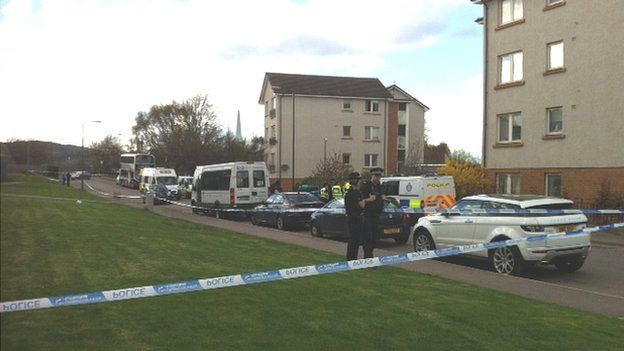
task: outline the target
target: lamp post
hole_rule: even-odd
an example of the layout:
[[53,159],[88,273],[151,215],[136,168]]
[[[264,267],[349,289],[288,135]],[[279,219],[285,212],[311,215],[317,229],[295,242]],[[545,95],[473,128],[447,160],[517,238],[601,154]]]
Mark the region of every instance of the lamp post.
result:
[[327,143],[328,139],[326,138],[324,138],[324,167],[326,167],[326,162],[327,156],[326,158]]
[[99,120],[94,120],[92,121],[87,121],[82,123],[82,134],[81,155],[81,172],[80,176],[81,180],[81,190],[84,190],[84,127],[85,123],[101,123],[101,121]]

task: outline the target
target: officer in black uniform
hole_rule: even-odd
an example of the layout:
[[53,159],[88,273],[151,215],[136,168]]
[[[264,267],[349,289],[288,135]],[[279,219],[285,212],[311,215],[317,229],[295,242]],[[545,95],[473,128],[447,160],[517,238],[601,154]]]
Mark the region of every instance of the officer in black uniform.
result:
[[363,228],[362,225],[362,210],[365,205],[358,187],[361,177],[358,172],[353,172],[348,175],[351,186],[347,191],[344,197],[344,200],[348,223],[349,239],[347,247],[347,260],[355,260],[357,259],[359,247],[362,241]]
[[373,249],[374,235],[378,232],[379,218],[383,210],[384,204],[384,198],[380,181],[382,175],[384,170],[378,167],[371,170],[371,180],[364,183],[361,188],[362,197],[366,199],[363,214],[363,224],[364,228],[363,239],[363,243],[365,254],[365,258],[373,257]]

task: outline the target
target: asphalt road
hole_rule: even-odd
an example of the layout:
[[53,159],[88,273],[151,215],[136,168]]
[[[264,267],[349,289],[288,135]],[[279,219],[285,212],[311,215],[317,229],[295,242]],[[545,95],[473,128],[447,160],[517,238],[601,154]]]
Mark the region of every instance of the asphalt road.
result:
[[[401,265],[406,269],[440,276],[476,285],[508,292],[544,301],[617,317],[624,320],[624,230],[617,233],[602,233],[592,236],[592,250],[584,266],[577,272],[570,274],[562,274],[552,266],[537,266],[522,277],[511,277],[499,275],[490,271],[487,262],[476,258],[460,256],[451,257],[440,260],[421,261],[417,264]],[[269,228],[253,226],[248,221],[234,220],[221,220],[206,216],[192,214],[190,209],[174,205],[154,206],[154,212],[170,217],[179,218],[245,233],[340,254],[344,254],[346,244],[338,240],[313,238],[306,229],[287,232]],[[99,191],[112,194],[137,195],[138,191],[117,186],[113,179],[95,177],[86,182]],[[396,245],[392,239],[379,243],[375,255],[386,255],[398,252],[412,252],[411,241],[404,245]],[[141,200],[112,199],[112,201],[138,207],[144,207]],[[80,181],[74,181],[72,185],[79,187]],[[188,200],[180,201],[189,204]]]

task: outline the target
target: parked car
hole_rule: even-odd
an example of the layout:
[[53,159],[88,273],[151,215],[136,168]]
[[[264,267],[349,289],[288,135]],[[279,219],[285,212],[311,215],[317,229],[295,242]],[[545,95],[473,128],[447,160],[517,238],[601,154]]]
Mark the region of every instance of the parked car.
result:
[[87,171],[75,171],[70,174],[72,180],[78,180],[82,179],[87,180],[91,179],[91,173]]
[[[421,251],[477,243],[503,241],[510,239],[529,238],[551,233],[571,231],[585,228],[588,220],[584,214],[522,213],[466,213],[466,211],[484,210],[571,209],[574,203],[566,199],[532,195],[480,195],[463,198],[447,213],[442,213],[421,218],[413,228],[413,243],[415,251]],[[590,250],[590,234],[580,234],[545,240],[525,241],[516,246],[503,247],[477,252],[472,255],[488,258],[494,271],[504,274],[517,274],[536,263],[553,264],[562,272],[572,272],[581,268]],[[463,211],[463,213],[452,213],[453,210]]]
[[250,216],[251,222],[255,225],[262,224],[266,224],[274,226],[281,230],[299,226],[305,226],[309,224],[311,215],[314,211],[323,206],[323,203],[318,198],[307,192],[285,192],[271,195],[267,200],[252,210]]
[[175,194],[163,184],[149,184],[147,188],[145,195],[143,198],[143,203],[146,203],[146,196],[149,194],[153,194],[154,198],[154,205],[161,204],[169,204],[169,202],[162,200],[164,199],[173,201],[176,200],[177,194]]
[[[344,199],[336,199],[329,202],[322,208],[312,214],[310,226],[311,235],[318,237],[327,236],[349,238],[346,213],[345,210]],[[391,238],[395,240],[397,244],[404,244],[409,240],[410,232],[409,220],[411,216],[400,212],[400,204],[394,198],[388,198],[384,203],[384,212],[381,214],[379,222],[379,230],[374,237],[375,242],[381,239]]]

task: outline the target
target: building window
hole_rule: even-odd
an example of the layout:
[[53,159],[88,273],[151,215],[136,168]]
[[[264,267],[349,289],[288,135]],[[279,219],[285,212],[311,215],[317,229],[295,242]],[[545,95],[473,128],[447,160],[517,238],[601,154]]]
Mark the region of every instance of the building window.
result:
[[404,136],[398,136],[397,141],[398,149],[401,150],[405,150],[406,148],[406,137]]
[[499,56],[499,72],[500,70],[499,79],[501,84],[502,84],[520,81],[523,79],[523,53],[521,52],[517,52]]
[[276,137],[276,128],[275,126],[271,126],[271,137],[274,138]]
[[378,165],[378,155],[376,154],[365,154],[365,162],[364,160],[365,167],[377,167]]
[[404,150],[398,150],[398,163],[402,165],[403,163],[404,165],[406,155],[406,151]]
[[351,154],[347,153],[343,153],[342,156],[342,160],[343,164],[350,164],[350,160]]
[[276,109],[276,99],[274,96],[271,100],[271,107],[272,109]]
[[562,107],[556,107],[547,109],[548,129],[546,134],[559,134],[563,132]]
[[351,137],[351,126],[343,126],[343,137]]
[[500,25],[504,24],[519,20],[523,18],[523,0],[501,0],[501,4]]
[[558,42],[548,44],[548,69],[551,70],[565,67],[564,66],[564,44],[562,40]]
[[269,129],[267,128],[265,128],[265,135],[264,133],[265,142],[268,141],[269,137]]
[[499,142],[514,142],[521,141],[521,137],[522,121],[520,113],[516,113],[512,114],[498,115],[499,135]]
[[365,135],[364,139],[367,140],[379,140],[379,127],[367,127],[369,126],[365,127]]
[[379,112],[379,102],[375,100],[366,100],[365,107],[365,111],[368,112]]
[[344,102],[343,100],[343,105],[342,109],[345,110],[350,110],[352,109],[351,105],[351,101],[349,100],[345,100]]
[[520,194],[520,178],[519,174],[497,174],[496,182],[497,192],[499,194]]
[[557,197],[561,197],[562,195],[562,186],[561,175],[559,174],[546,174],[546,195],[548,196]]
[[399,124],[398,127],[398,135],[401,136],[406,136],[406,125],[404,124]]

